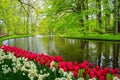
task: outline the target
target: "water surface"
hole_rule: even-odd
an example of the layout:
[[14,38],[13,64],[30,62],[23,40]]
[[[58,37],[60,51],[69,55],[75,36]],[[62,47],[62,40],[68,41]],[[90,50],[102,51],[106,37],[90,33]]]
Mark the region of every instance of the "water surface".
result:
[[11,39],[3,41],[3,44],[8,45],[16,46],[21,48],[24,49],[34,52],[47,54],[52,55],[58,55],[62,56],[64,60],[69,61],[76,61],[81,62],[85,60],[89,60],[87,61],[94,63],[94,65],[100,65],[103,69],[105,66],[112,67],[120,67],[120,54],[119,56],[120,50],[120,43],[108,41],[93,41],[77,39],[63,38],[55,36],[51,36],[45,35],[47,36],[37,35],[39,36],[31,37],[19,38]]

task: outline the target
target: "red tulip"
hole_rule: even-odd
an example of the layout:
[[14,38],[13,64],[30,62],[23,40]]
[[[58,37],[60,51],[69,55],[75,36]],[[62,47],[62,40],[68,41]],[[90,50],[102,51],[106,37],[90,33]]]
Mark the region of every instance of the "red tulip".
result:
[[118,73],[113,75],[116,77],[119,77],[119,74]]
[[83,74],[85,77],[87,74],[87,72],[85,70]]
[[85,64],[81,63],[80,62],[79,67],[80,69],[84,68]]
[[100,77],[101,77],[102,74],[101,71],[97,71],[96,75],[98,79]]
[[103,76],[100,76],[99,80],[105,80],[107,79]]
[[106,77],[107,75],[107,73],[102,73],[102,75]]
[[89,72],[87,71],[89,71],[89,67],[88,66],[84,66],[85,71]]
[[96,68],[97,72],[98,71],[100,70],[100,66],[97,65]]
[[67,69],[66,67],[65,67],[62,68],[66,73]]
[[117,68],[114,69],[114,70],[116,74],[118,73],[119,69]]
[[65,62],[59,62],[58,67],[58,69],[66,67],[67,63]]
[[73,74],[75,78],[78,76],[78,72],[76,71],[74,71]]
[[61,62],[62,61],[62,57],[60,56],[56,56],[55,59],[56,62]]
[[95,76],[94,72],[91,71],[89,75],[90,75],[90,78],[94,78]]
[[34,62],[39,62],[39,57],[38,57],[34,59],[36,61]]
[[86,59],[83,63],[83,64],[88,65],[88,61]]
[[42,60],[39,60],[40,65],[44,65],[43,64]]
[[109,67],[106,67],[102,70],[106,73],[107,73],[109,69],[107,68]]
[[78,71],[79,70],[79,66],[75,65],[77,66],[73,66],[74,70],[74,71]]
[[114,74],[114,69],[111,69],[109,70],[111,74]]
[[93,64],[91,63],[89,63],[89,67],[92,68],[93,66]]
[[74,65],[78,65],[78,62],[76,61],[75,60]]
[[72,62],[68,62],[67,64],[67,68],[70,72],[71,71],[73,70],[73,66]]
[[93,67],[92,72],[94,72],[96,75],[97,71],[95,68],[94,68]]
[[50,66],[50,62],[47,62],[46,64],[49,68]]

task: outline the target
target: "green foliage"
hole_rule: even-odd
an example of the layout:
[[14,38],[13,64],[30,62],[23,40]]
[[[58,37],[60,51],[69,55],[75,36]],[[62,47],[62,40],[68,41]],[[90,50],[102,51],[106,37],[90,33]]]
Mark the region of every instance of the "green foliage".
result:
[[[25,33],[44,34],[71,34],[69,35],[75,34],[73,35],[79,34],[83,35],[81,34],[99,33],[101,34],[109,32],[114,32],[113,28],[115,27],[114,24],[114,20],[119,17],[117,15],[115,19],[114,16],[114,9],[116,9],[116,5],[119,3],[113,4],[112,1],[104,0],[99,0],[99,3],[94,0],[66,0],[68,1],[62,0],[38,0],[17,0],[19,1],[12,0],[14,1],[7,0],[3,0],[1,1],[0,2],[0,21],[3,21],[3,23],[0,23],[0,29],[3,31],[0,31],[2,33],[12,34],[17,33]],[[100,10],[97,5],[102,4],[99,6],[102,6]],[[101,16],[98,17],[98,13],[101,13]],[[98,21],[102,20],[101,21],[101,22]]]
[[[47,15],[46,18],[50,17],[49,18],[48,20],[49,22],[49,28],[51,25],[53,26],[52,29],[55,35],[56,34],[75,34],[81,34],[98,33],[102,34],[104,33],[111,32],[115,31],[113,29],[113,15],[114,13],[112,12],[114,8],[113,3],[112,5],[111,1],[105,0],[100,0],[99,4],[101,4],[102,8],[103,9],[99,9],[96,5],[98,5],[98,3],[94,0],[83,0],[85,1],[79,0],[75,0],[77,1],[71,0],[66,1],[56,0],[47,0],[46,5],[49,5],[46,7],[46,11]],[[99,23],[98,16],[98,12],[101,12],[102,16],[99,18],[102,22],[101,26]],[[52,6],[50,7],[48,9],[48,6]]]
[[76,14],[67,14],[57,20],[53,23],[51,23],[55,26],[53,27],[54,33],[59,33],[64,34],[65,32],[65,34],[69,33],[73,34],[79,31],[80,27],[79,29],[80,23],[79,25],[78,16],[80,15]]
[[[31,1],[27,0],[28,1],[24,0],[3,0],[1,1],[0,2],[0,21],[2,21],[2,23],[0,23],[0,25],[3,24],[4,24],[4,28],[5,28],[3,35],[5,33],[9,34],[24,33],[32,33],[34,32],[34,28],[36,27],[38,23],[36,22],[39,22],[38,17],[40,14],[41,16],[42,11],[39,7],[39,3],[38,5],[39,2],[35,0],[34,1],[32,0]],[[4,29],[1,26],[2,30]]]
[[78,74],[78,76],[83,77],[84,69],[79,69]]
[[36,29],[36,33],[39,34],[48,34],[50,30],[49,29],[48,24],[48,20],[46,18],[42,20],[39,24],[39,25]]
[[112,75],[109,73],[107,73],[106,80],[108,80],[113,79]]

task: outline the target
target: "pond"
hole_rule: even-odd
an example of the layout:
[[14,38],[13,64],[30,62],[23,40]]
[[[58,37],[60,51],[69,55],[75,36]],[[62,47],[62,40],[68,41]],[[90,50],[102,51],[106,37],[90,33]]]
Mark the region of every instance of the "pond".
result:
[[120,54],[119,56],[120,50],[120,43],[116,42],[106,41],[96,41],[76,39],[64,38],[56,36],[52,36],[46,35],[47,36],[37,35],[39,36],[31,37],[27,37],[11,39],[3,41],[3,44],[8,45],[16,46],[20,48],[28,50],[33,52],[42,53],[50,55],[58,55],[62,56],[64,60],[69,61],[76,61],[81,62],[85,60],[87,60],[95,65],[98,65],[102,67],[100,68],[103,68],[107,66],[113,68],[117,67],[118,69],[120,66]]

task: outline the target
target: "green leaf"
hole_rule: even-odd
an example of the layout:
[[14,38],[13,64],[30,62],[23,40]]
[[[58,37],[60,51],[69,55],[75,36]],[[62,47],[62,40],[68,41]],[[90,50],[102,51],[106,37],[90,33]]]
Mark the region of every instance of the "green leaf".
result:
[[78,76],[83,77],[83,75],[84,69],[79,69],[78,74]]
[[107,73],[106,80],[110,80],[112,77],[113,76],[109,73]]

